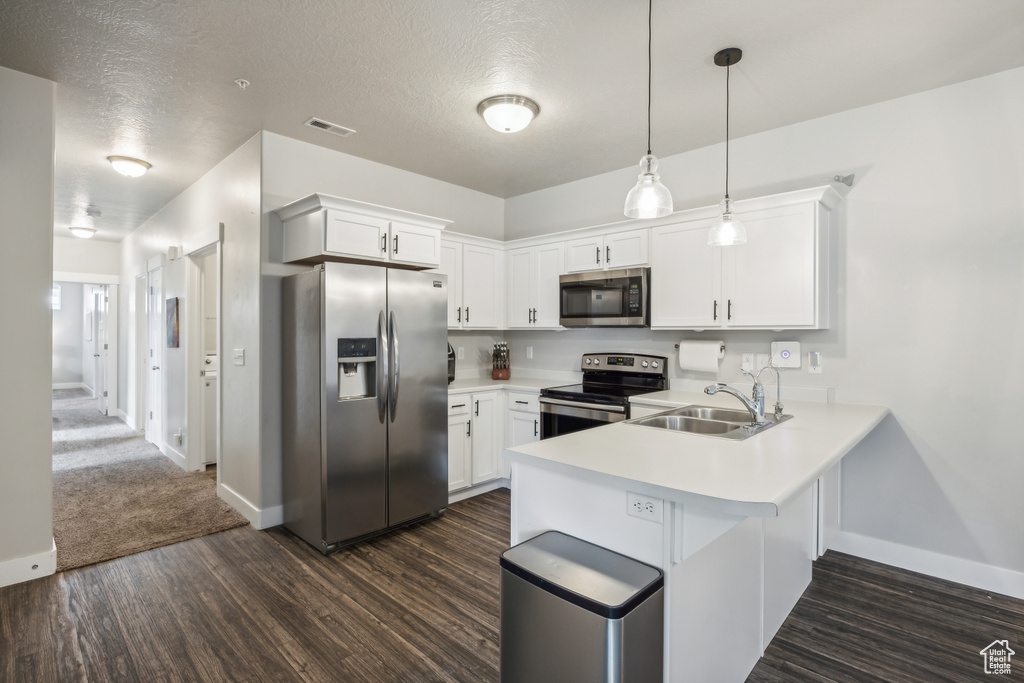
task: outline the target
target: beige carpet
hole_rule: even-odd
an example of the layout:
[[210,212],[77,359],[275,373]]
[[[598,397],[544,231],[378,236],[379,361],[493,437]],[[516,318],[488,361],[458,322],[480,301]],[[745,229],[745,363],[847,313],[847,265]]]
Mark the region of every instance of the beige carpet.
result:
[[245,518],[216,496],[215,481],[204,473],[189,473],[176,466],[138,432],[132,431],[120,420],[102,415],[83,390],[55,390],[53,404],[53,520],[58,572],[151,549],[247,524]]

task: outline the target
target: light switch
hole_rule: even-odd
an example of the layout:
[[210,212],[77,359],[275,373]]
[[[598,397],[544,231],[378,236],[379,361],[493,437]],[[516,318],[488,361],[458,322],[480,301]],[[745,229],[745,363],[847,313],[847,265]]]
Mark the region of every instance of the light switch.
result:
[[772,365],[781,368],[798,368],[801,366],[800,343],[791,341],[787,342],[777,342],[771,342],[771,349]]
[[245,362],[245,354],[244,349],[233,349],[232,356],[233,364],[237,366],[244,366]]

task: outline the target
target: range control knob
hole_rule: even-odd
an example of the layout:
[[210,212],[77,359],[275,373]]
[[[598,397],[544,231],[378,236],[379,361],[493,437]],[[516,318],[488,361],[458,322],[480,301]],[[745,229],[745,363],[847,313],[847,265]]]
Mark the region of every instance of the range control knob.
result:
[[600,359],[594,359],[594,365],[595,365],[599,366],[601,363]]
[[646,360],[642,362],[641,365],[643,368],[647,368],[649,364]]
[[585,364],[591,364],[592,362],[593,361],[589,358],[586,358],[585,360]]
[[652,367],[652,368],[656,369],[659,367],[659,363],[656,361],[652,361],[651,365]]

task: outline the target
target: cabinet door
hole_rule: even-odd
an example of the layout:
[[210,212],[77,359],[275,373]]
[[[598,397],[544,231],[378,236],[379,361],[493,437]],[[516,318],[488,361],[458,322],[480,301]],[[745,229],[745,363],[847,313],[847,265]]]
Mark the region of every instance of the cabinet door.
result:
[[388,252],[386,250],[387,220],[336,210],[327,210],[324,250],[328,253],[374,260],[386,260]]
[[498,391],[472,395],[472,485],[496,479],[499,475],[500,439],[500,427],[497,421],[498,415],[497,411],[499,396]]
[[509,419],[510,447],[531,443],[539,440],[539,413],[533,413],[514,411],[509,411]]
[[501,326],[501,304],[503,293],[501,285],[504,254],[498,250],[466,244],[462,249],[462,297],[463,307],[462,316],[464,329],[493,329]]
[[450,415],[448,419],[448,488],[450,492],[469,486],[471,478],[471,454],[470,415],[465,413],[458,415]]
[[640,229],[606,235],[604,239],[605,245],[604,255],[606,268],[621,268],[648,265],[650,256],[648,247],[649,229]]
[[724,323],[731,327],[760,327],[777,328],[810,327],[816,325],[816,254],[817,246],[814,203],[796,205],[740,214],[747,231],[749,241],[745,244],[727,248],[723,251],[724,280],[723,291],[728,311],[731,301],[731,318]]
[[390,232],[389,257],[392,262],[435,268],[439,266],[440,260],[440,231],[432,228],[428,228],[417,225],[392,221],[390,225]]
[[600,236],[572,240],[565,242],[566,272],[582,272],[602,269],[605,263],[604,250],[604,239]]
[[564,246],[561,242],[535,247],[535,267],[533,281],[535,294],[532,305],[535,309],[534,322],[534,327],[542,327],[555,328],[560,327],[559,320],[559,301],[560,297],[559,276],[563,274],[564,260]]
[[721,327],[726,313],[720,300],[721,274],[720,268],[721,248],[708,246],[706,234],[711,221],[695,221],[656,228],[652,229],[651,270],[651,328],[669,328],[700,329]]
[[531,322],[533,318],[533,294],[534,288],[533,279],[535,252],[533,248],[521,248],[507,252],[508,275],[507,280],[507,327],[512,328],[522,328],[531,327]]
[[459,329],[461,325],[461,312],[462,274],[463,270],[462,261],[463,256],[462,245],[452,242],[442,240],[440,247],[440,263],[437,272],[447,275],[447,292],[448,296],[447,313],[447,325],[449,329]]

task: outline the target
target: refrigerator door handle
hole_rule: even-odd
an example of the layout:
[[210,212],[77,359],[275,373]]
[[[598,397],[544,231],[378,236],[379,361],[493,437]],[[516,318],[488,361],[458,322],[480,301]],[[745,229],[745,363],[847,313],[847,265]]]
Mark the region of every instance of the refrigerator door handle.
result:
[[391,311],[390,315],[389,336],[390,340],[389,353],[390,381],[390,385],[388,389],[388,399],[390,411],[390,419],[393,424],[396,417],[399,388],[400,374],[400,362],[397,323],[395,313]]
[[387,372],[389,353],[388,337],[386,327],[385,313],[381,309],[378,319],[377,342],[378,348],[376,382],[376,387],[378,418],[380,422],[384,424],[387,405],[388,389]]

